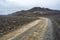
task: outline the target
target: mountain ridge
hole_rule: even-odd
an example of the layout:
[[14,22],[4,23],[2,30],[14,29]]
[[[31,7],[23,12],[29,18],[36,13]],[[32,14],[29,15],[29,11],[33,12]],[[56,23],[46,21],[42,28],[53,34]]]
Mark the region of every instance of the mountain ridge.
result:
[[23,10],[15,12],[11,14],[8,15],[19,16],[38,16],[42,14],[53,14],[60,13],[60,10],[54,10],[47,8],[35,7],[32,8],[28,10]]

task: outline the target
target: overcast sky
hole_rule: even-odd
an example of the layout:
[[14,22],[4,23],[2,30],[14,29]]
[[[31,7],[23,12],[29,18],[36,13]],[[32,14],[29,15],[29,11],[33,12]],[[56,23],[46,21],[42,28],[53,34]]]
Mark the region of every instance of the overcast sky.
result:
[[16,11],[25,9],[29,9],[33,7],[43,7],[47,8],[60,10],[60,0],[0,0],[0,15],[2,15],[6,14],[4,15],[12,13]]

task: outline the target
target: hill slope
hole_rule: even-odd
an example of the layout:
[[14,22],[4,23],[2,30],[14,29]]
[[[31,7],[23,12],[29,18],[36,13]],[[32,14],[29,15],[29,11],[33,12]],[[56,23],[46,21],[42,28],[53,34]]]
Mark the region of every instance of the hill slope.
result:
[[18,11],[14,13],[13,13],[9,15],[18,16],[40,16],[44,14],[45,16],[46,14],[49,15],[60,14],[60,11],[58,10],[54,10],[46,8],[34,7],[34,8],[27,10]]
[[[22,27],[21,26],[33,21],[39,18],[40,17],[46,17],[51,18],[55,20],[57,22],[58,26],[60,26],[60,11],[58,10],[54,10],[46,8],[34,7],[34,8],[27,10],[18,11],[8,15],[0,16],[0,36],[9,32],[13,30],[17,30],[16,29],[20,27],[18,26]],[[59,35],[60,30],[57,31],[59,32],[55,32]],[[60,29],[60,27],[56,27],[56,28]]]

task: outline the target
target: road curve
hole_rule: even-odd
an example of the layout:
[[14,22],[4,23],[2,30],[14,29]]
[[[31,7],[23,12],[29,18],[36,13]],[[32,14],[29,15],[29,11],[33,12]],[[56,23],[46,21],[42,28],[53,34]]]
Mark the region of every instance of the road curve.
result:
[[[27,39],[32,40],[53,40],[53,26],[51,20],[47,18],[41,18],[44,19],[37,24],[28,30],[24,32],[20,35],[19,35],[14,38],[7,39],[10,40],[29,40]],[[38,36],[37,37],[37,35],[38,35]],[[31,37],[31,38],[30,39],[30,37]]]
[[54,40],[53,33],[53,25],[51,20],[49,18],[48,21],[49,19],[48,24],[44,31],[45,31],[44,34],[43,40]]

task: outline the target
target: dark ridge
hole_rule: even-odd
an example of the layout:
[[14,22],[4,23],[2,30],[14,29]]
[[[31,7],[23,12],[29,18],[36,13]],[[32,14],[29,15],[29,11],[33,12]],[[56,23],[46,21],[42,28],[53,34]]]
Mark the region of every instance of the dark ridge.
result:
[[17,16],[40,16],[42,14],[52,15],[56,14],[60,14],[60,11],[58,10],[54,10],[47,8],[35,7],[33,8],[32,8],[28,10],[17,11],[17,12],[10,14],[8,15]]

